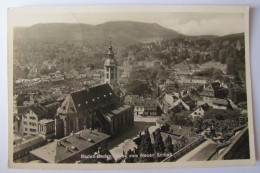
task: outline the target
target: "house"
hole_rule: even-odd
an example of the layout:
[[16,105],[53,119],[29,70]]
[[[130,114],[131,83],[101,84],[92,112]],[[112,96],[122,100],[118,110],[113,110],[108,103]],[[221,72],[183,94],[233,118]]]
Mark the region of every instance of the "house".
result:
[[101,79],[101,75],[97,73],[96,73],[92,75],[92,78],[95,80],[97,80]]
[[230,103],[228,99],[224,99],[214,98],[204,97],[203,100],[204,103],[206,103],[213,108],[218,109],[228,109],[230,106],[231,108]]
[[230,107],[230,103],[229,100],[225,99],[213,98],[212,100],[213,108],[218,109],[228,109]]
[[13,160],[14,162],[25,163],[30,161],[34,159],[33,158],[30,154],[30,150],[31,152],[32,150],[42,146],[46,144],[47,142],[43,137],[39,136],[30,136],[29,138],[25,138],[21,141],[20,142],[16,142],[13,146]]
[[180,107],[181,110],[185,110],[190,111],[195,107],[195,101],[192,100],[190,96],[185,96],[187,97],[180,98],[174,102],[171,108],[168,109],[170,110],[174,108],[179,107]]
[[155,99],[144,99],[144,114],[142,115],[147,116],[159,116],[160,112],[158,111],[160,110],[158,104],[157,100]]
[[181,63],[174,65],[173,69],[174,68],[178,74],[190,74],[191,72],[191,66],[185,61],[181,62]]
[[55,135],[55,121],[52,119],[43,119],[39,121],[38,124],[38,132],[39,136],[41,136],[45,139],[49,139],[54,137]]
[[210,84],[204,85],[203,92],[201,94],[202,96],[209,97],[216,97],[217,93],[220,88],[220,83],[216,82]]
[[[90,163],[104,162],[108,162],[109,160],[113,160],[110,153],[107,148],[107,142],[111,135],[104,134],[97,130],[84,129],[75,133],[73,132],[69,135],[61,139],[52,142],[44,146],[34,150],[30,152],[34,157],[35,160],[40,160],[46,163],[85,163],[92,162]],[[99,157],[101,155],[104,157]]]
[[206,84],[205,83],[203,90],[201,94],[201,96],[205,97],[214,98],[226,98],[228,92],[227,89],[222,87],[219,82],[212,82],[214,83]]
[[134,104],[134,115],[137,116],[157,116],[161,113],[160,110],[159,105],[156,99],[148,99],[139,98],[135,99],[132,103],[133,106]]
[[205,114],[206,111],[210,108],[208,104],[204,104],[199,107],[193,112],[188,116],[193,120],[196,120],[196,118],[202,118]]
[[140,97],[138,96],[140,95],[126,95],[124,99],[124,103],[127,104],[133,104],[134,100],[135,100]]
[[21,124],[20,126],[22,135],[30,135],[34,136],[38,135],[38,125],[39,121],[45,118],[48,118],[49,116],[48,112],[44,107],[39,104],[35,105],[34,105],[24,108],[23,109],[19,114],[23,115],[22,116]]
[[144,103],[144,99],[140,98],[135,99],[132,103],[133,106],[134,104],[134,116],[143,116],[144,114],[145,108]]

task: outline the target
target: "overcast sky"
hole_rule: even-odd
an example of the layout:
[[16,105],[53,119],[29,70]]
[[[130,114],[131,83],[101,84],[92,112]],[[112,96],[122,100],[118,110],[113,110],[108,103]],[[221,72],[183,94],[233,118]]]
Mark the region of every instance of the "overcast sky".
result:
[[157,23],[164,27],[174,30],[183,34],[190,35],[225,35],[244,32],[245,22],[243,13],[196,13],[186,12],[182,13],[178,12],[166,12],[164,13],[160,12],[152,13],[148,12],[142,13],[138,12],[136,13],[122,12],[118,13],[112,12],[113,13],[103,12],[89,12],[85,13],[81,12],[80,13],[74,12],[66,12],[57,10],[57,11],[46,12],[34,10],[19,12],[19,9],[16,13],[12,13],[12,20],[14,26],[30,26],[34,24],[41,23],[84,23],[94,25],[100,24],[111,21],[135,21],[151,23]]

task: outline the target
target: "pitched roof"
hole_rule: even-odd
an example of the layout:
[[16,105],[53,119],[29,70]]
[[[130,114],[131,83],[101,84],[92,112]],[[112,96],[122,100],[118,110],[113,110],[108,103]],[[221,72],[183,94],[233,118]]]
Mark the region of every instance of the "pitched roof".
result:
[[[83,152],[84,151],[85,151],[89,148],[102,142],[110,137],[111,136],[97,131],[95,130],[92,131],[88,129],[87,129],[80,131],[72,135],[70,135],[59,140],[55,140],[55,141],[37,149],[31,151],[32,154],[45,161],[51,163],[59,163],[73,156]],[[87,154],[94,154],[92,153],[84,153]]]
[[158,104],[156,99],[145,99],[144,101],[144,105],[147,106],[157,106]]
[[174,68],[182,68],[183,70],[183,68],[190,69],[191,69],[191,67],[186,61],[182,61],[184,62],[180,62],[179,64],[174,65]]
[[13,153],[18,152],[29,147],[33,147],[33,146],[38,144],[46,140],[42,137],[38,136],[35,137],[29,138],[29,139],[20,143],[21,144],[14,145],[13,152],[15,152]]
[[97,115],[97,117],[101,124],[109,124],[107,125],[111,126],[111,120],[113,117],[118,115],[122,112],[123,112],[128,109],[132,107],[131,105],[113,105],[108,108],[103,109],[97,112],[99,113],[95,114]]
[[213,98],[212,101],[213,104],[222,105],[227,106],[229,103],[229,101],[225,99]]
[[30,109],[38,116],[38,120],[40,120],[44,118],[47,118],[49,115],[47,110],[42,106],[38,104],[39,105],[34,105],[30,106]]
[[180,99],[182,100],[182,101],[188,105],[188,106],[193,107],[195,106],[195,101],[193,101],[191,97],[189,95]]
[[220,89],[220,83],[218,82],[214,82],[210,84],[214,90],[216,90]]
[[117,100],[117,96],[109,84],[105,83],[107,84],[103,84],[99,85],[89,88],[89,90],[83,90],[74,92],[68,95],[64,102],[62,104],[61,108],[58,109],[58,112],[64,113],[70,111],[75,111],[80,112],[85,110],[88,108],[95,106],[97,106],[103,103],[108,101],[112,104],[114,100]]
[[200,106],[204,111],[205,111],[209,109],[211,107],[206,103]]
[[49,118],[49,115],[47,110],[46,109],[46,108],[39,104],[35,105],[32,105],[28,107],[18,107],[18,114],[22,114],[22,115],[26,114],[27,111],[30,110],[35,113],[38,117],[39,121],[40,120],[44,118]]

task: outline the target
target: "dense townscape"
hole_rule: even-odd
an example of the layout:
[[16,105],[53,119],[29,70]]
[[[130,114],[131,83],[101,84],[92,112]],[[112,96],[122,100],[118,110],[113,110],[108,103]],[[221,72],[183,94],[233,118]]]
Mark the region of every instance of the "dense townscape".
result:
[[105,45],[95,40],[92,46],[81,42],[64,40],[49,42],[45,40],[40,43],[30,42],[24,44],[20,35],[16,35],[20,41],[14,42],[13,121],[13,162],[58,163],[126,163],[149,162],[169,162],[199,160],[250,159],[249,153],[247,116],[247,96],[246,91],[244,33],[220,37],[214,36],[198,36],[194,37],[181,35],[176,38],[146,39],[142,42],[132,41],[120,43],[118,36],[109,40],[109,35],[106,35],[107,41]]

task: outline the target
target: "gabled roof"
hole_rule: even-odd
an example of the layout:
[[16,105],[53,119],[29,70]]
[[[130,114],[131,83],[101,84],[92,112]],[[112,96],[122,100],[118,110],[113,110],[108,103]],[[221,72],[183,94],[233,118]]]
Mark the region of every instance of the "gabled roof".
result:
[[213,104],[227,106],[229,103],[229,101],[225,99],[213,98],[212,101]]
[[48,118],[49,116],[48,112],[42,105],[38,104],[35,105],[32,105],[28,107],[18,107],[18,114],[22,114],[23,115],[27,113],[27,111],[31,110],[33,112],[37,115],[39,121],[40,120],[44,118]]
[[214,90],[216,90],[220,89],[220,83],[219,82],[215,82],[210,84]]
[[193,107],[195,106],[195,103],[189,95],[180,99],[182,100],[182,101],[188,105],[188,106]]
[[126,95],[124,101],[125,104],[133,104],[134,100],[138,98],[140,96],[136,95]]
[[47,118],[49,116],[48,112],[43,106],[39,105],[34,105],[30,106],[30,109],[38,116],[38,120],[40,120],[44,118]]
[[205,111],[209,109],[211,107],[206,103],[200,106],[204,111]]
[[83,90],[75,92],[72,93],[68,95],[64,102],[62,104],[61,108],[58,109],[58,112],[61,113],[67,113],[70,111],[75,111],[79,112],[84,111],[89,108],[95,106],[99,105],[107,101],[111,102],[111,105],[115,99],[116,100],[117,100],[117,96],[113,90],[112,89],[110,85],[106,83],[106,84],[97,85],[97,86],[89,88],[89,90]]
[[191,69],[191,67],[186,61],[182,61],[184,62],[180,62],[179,64],[174,65],[174,68],[182,68]]

